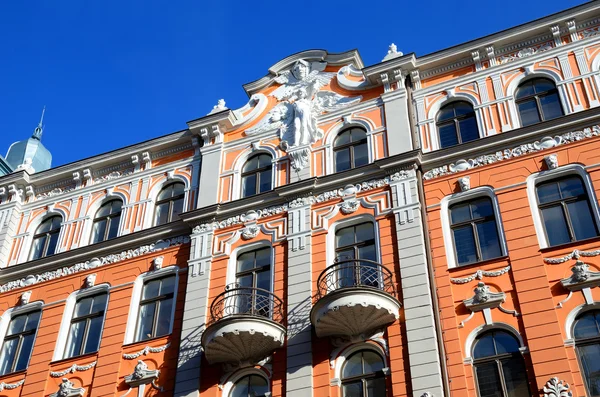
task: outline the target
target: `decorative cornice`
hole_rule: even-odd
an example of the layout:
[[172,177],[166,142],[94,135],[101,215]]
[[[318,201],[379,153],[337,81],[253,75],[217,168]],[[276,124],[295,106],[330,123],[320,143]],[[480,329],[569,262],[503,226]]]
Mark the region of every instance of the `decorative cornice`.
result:
[[473,159],[464,160],[464,159],[459,160],[454,163],[440,167],[434,168],[424,173],[423,179],[427,180],[463,171],[482,166],[491,164],[551,148],[590,138],[595,137],[600,135],[600,125],[595,125],[592,127],[577,131],[568,132],[558,136],[552,137],[545,137],[532,143],[524,144],[518,146],[512,149],[506,149],[502,151],[497,151],[496,153],[479,156]]
[[17,388],[23,385],[25,381],[25,379],[23,379],[19,381],[11,384],[3,382],[0,383],[0,391],[7,390],[12,390]]
[[86,371],[96,366],[97,362],[98,361],[95,361],[87,365],[82,366],[75,364],[74,364],[70,367],[62,371],[58,371],[58,372],[51,371],[50,374],[53,377],[61,377],[69,373],[81,372]]
[[502,275],[506,273],[510,270],[511,266],[509,265],[504,268],[492,271],[478,270],[470,276],[463,278],[450,278],[451,283],[456,284],[464,284],[472,281],[476,279],[478,280],[482,280],[484,276],[489,277],[497,277]]
[[581,251],[576,249],[571,253],[559,258],[544,258],[544,262],[548,264],[561,264],[566,262],[572,259],[578,259],[581,257],[594,257],[600,255],[600,250],[588,251]]
[[[201,224],[193,228],[192,234],[203,233],[209,231],[225,228],[244,223],[250,220],[256,220],[278,214],[287,212],[289,208],[295,208],[331,200],[344,197],[344,192],[347,187],[324,192],[318,195],[297,198],[286,204],[275,206],[264,208],[266,209],[256,211],[252,210],[242,214],[228,218],[224,220]],[[393,182],[408,178],[411,174],[407,171],[402,170],[382,179],[375,179],[353,185],[357,192],[363,192],[386,186]]]
[[164,240],[159,240],[155,243],[141,246],[135,249],[130,249],[117,254],[111,254],[103,257],[91,259],[68,267],[64,267],[59,269],[38,274],[32,274],[18,280],[11,281],[0,286],[0,293],[6,292],[40,283],[96,268],[102,266],[118,262],[165,249],[169,247],[184,244],[189,242],[189,236],[180,236]]
[[159,353],[164,351],[171,346],[169,342],[162,346],[156,347],[145,346],[145,347],[141,350],[135,353],[127,354],[123,354],[123,357],[128,360],[136,359],[137,358],[143,355],[147,355],[149,353]]

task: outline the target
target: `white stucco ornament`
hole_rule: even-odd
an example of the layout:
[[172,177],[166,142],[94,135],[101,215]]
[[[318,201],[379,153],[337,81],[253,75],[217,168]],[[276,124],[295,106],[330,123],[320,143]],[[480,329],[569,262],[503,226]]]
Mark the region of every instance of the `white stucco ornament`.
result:
[[[323,137],[323,132],[317,125],[317,116],[324,112],[328,112],[348,106],[361,101],[361,96],[349,98],[330,91],[318,91],[331,81],[336,73],[324,72],[326,62],[308,62],[300,59],[292,66],[291,70],[285,71],[274,80],[281,85],[270,94],[280,101],[255,127],[246,130],[246,135],[251,135],[269,131],[277,131],[281,140],[280,147],[287,152],[292,152],[296,149],[304,149]],[[295,168],[304,168],[305,164],[298,164]]]

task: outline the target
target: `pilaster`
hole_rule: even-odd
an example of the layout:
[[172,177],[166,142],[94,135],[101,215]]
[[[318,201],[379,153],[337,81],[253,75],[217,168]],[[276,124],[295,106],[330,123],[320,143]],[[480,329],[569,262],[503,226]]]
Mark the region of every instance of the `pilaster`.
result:
[[222,143],[216,143],[204,147],[200,150],[202,154],[202,167],[199,178],[199,185],[197,203],[196,208],[201,208],[219,203],[219,183],[220,169],[222,154]]
[[381,97],[384,103],[384,111],[386,123],[389,154],[391,156],[410,151],[414,149],[411,133],[411,126],[408,109],[408,99],[407,92],[403,85],[399,82],[398,87],[395,91],[384,93]]
[[8,266],[10,252],[12,241],[12,237],[18,233],[18,226],[19,202],[11,202],[4,205],[2,209],[0,209],[0,269]]

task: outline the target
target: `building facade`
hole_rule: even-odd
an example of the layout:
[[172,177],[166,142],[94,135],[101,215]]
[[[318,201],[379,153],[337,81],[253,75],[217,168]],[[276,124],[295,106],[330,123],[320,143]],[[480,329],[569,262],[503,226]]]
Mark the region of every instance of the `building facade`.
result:
[[592,2],[486,37],[425,56],[403,55],[392,45],[382,62],[366,67],[357,51],[333,54],[317,49],[291,55],[271,66],[266,76],[243,86],[250,101],[234,111],[221,100],[208,115],[188,122],[186,130],[49,170],[51,155],[41,144],[42,122],[31,139],[14,144],[6,158],[10,165],[0,182],[0,396],[39,396],[375,396],[600,396],[600,261],[600,215],[597,198],[600,139],[600,6]]

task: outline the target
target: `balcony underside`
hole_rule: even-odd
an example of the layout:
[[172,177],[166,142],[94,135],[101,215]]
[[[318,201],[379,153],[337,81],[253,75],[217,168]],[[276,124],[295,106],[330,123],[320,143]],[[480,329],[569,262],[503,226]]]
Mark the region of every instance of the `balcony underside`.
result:
[[283,326],[268,319],[255,316],[238,315],[224,318],[209,326],[202,335],[202,344],[207,361],[212,364],[221,363],[256,363],[269,355],[275,350],[283,345],[285,338],[286,331]]
[[311,320],[318,337],[337,336],[343,336],[350,337],[362,335],[386,327],[399,318],[400,303],[393,297],[379,290],[360,287],[354,287],[333,291],[318,300],[311,312]]

